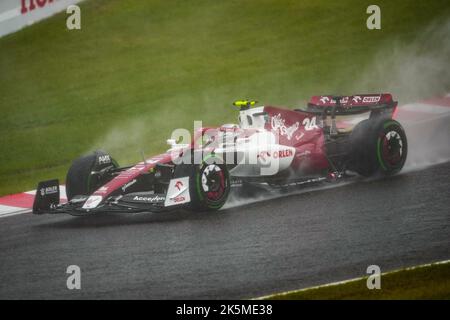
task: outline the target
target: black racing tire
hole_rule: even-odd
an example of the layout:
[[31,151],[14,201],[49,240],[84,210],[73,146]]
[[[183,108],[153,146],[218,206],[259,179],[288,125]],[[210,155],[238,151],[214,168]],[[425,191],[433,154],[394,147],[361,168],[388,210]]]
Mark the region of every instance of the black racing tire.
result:
[[[102,185],[107,182],[104,178],[103,180],[95,176],[91,175],[91,172],[101,170],[108,166],[118,167],[118,163],[106,153],[102,151],[95,151],[94,153],[81,157],[73,161],[71,166],[68,171],[66,177],[66,192],[69,202],[75,195],[89,195]],[[108,156],[110,160],[109,162],[100,163],[99,157]]]
[[199,165],[187,164],[179,164],[175,169],[174,178],[189,177],[189,191],[191,200],[186,209],[193,211],[215,211],[220,209],[226,202],[231,189],[229,173],[227,167],[214,157],[210,157],[208,160]]
[[392,175],[397,173],[403,168],[408,152],[408,147],[406,135],[404,130],[400,123],[391,118],[381,118],[367,119],[359,123],[352,132],[350,138],[350,145],[351,149],[350,154],[350,169],[363,176],[370,177],[378,174],[385,175]]

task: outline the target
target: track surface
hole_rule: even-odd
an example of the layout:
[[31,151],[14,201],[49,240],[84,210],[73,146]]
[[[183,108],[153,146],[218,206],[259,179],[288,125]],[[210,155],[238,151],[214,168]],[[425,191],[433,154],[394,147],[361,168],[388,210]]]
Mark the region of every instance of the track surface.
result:
[[[406,266],[450,258],[450,203],[449,192],[450,162],[423,170],[375,181],[360,181],[336,188],[304,193],[227,209],[215,214],[179,212],[165,214],[109,215],[80,218],[65,216],[33,216],[26,214],[4,218],[0,222],[0,298],[212,298],[249,298],[284,290],[300,288],[364,275],[368,265],[377,264],[384,271]],[[81,267],[81,290],[67,290],[65,269],[73,263]]]

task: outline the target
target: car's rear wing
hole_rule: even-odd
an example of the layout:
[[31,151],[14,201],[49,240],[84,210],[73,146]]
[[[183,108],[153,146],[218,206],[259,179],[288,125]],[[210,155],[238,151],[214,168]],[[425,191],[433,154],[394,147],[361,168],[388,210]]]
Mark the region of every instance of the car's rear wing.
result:
[[361,94],[349,96],[333,96],[329,95],[321,96],[313,96],[310,100],[307,106],[307,112],[325,115],[346,115],[357,114],[371,111],[375,113],[392,113],[395,109],[398,103],[394,101],[391,94],[387,93],[383,93],[381,94]]

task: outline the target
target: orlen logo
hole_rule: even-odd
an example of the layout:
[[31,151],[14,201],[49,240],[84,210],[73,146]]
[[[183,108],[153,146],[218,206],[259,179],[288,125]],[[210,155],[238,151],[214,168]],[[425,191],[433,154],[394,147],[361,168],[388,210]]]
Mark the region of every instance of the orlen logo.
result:
[[180,181],[177,181],[175,185],[176,188],[180,191],[183,185],[184,184]]
[[22,14],[26,14],[28,11],[32,11],[36,9],[36,7],[41,8],[45,7],[48,4],[55,2],[55,0],[21,0],[21,12]]
[[185,201],[185,197],[183,196],[179,196],[177,197],[176,197],[172,200],[176,203],[177,203]]
[[273,153],[273,157],[276,158],[282,158],[291,157],[293,154],[292,150],[288,149],[284,150],[276,151]]
[[360,96],[354,96],[352,99],[353,102],[356,103],[360,102],[362,99]]
[[262,151],[256,156],[259,158],[263,161],[266,161],[266,157],[270,157],[270,153],[267,151]]

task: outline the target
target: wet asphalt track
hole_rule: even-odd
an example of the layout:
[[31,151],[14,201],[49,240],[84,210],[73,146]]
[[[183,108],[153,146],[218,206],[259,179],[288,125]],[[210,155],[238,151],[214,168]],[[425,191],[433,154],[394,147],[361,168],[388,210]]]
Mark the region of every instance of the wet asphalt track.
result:
[[[450,258],[450,161],[421,171],[411,172],[377,181],[361,181],[336,188],[304,193],[232,208],[214,214],[180,212],[165,214],[109,215],[81,218],[66,216],[34,216],[26,214],[0,219],[0,298],[149,298],[154,299],[177,298],[243,298],[256,297],[274,292],[310,286],[364,275],[367,265],[376,264],[384,271],[402,267]],[[80,265],[82,272],[82,290],[66,290],[66,267],[72,264]]]

